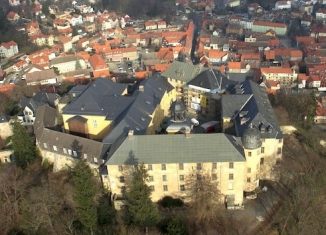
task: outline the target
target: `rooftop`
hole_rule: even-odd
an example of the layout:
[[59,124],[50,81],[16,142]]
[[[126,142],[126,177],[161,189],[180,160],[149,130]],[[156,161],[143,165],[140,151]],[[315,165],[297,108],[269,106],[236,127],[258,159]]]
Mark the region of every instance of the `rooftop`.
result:
[[[193,163],[216,162],[234,162],[245,161],[243,150],[237,139],[222,133],[216,134],[205,134],[183,135],[140,135],[128,136],[122,143],[108,160],[105,164],[109,165],[132,164],[137,162],[140,163],[150,164],[175,163]],[[164,148],[159,148],[156,146],[164,146]]]

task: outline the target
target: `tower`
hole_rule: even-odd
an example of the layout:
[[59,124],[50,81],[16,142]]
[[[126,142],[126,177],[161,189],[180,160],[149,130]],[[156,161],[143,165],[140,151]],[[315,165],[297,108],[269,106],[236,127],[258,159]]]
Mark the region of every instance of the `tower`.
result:
[[261,134],[257,127],[256,127],[251,123],[243,133],[241,139],[246,159],[246,166],[244,174],[247,177],[244,177],[245,183],[245,191],[247,192],[251,192],[255,190],[259,185],[260,160],[261,150],[262,143]]

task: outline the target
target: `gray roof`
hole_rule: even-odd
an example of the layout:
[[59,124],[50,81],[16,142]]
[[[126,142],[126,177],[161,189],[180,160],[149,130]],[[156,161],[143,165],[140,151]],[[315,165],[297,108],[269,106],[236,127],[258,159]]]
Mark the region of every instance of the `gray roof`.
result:
[[46,80],[57,78],[57,76],[53,69],[46,69],[48,70],[37,71],[29,73],[26,74],[26,82],[28,83],[32,82],[36,82]]
[[164,94],[172,89],[172,86],[168,83],[166,79],[159,76],[160,75],[155,75],[148,79],[142,81],[140,85],[143,86],[143,91],[136,91],[134,95],[132,96],[134,99],[132,103],[120,116],[115,122],[116,124],[111,131],[103,140],[104,143],[111,144],[115,143],[115,141],[123,136],[126,136],[129,130],[134,130],[134,134],[145,134],[149,124],[153,118],[151,116],[158,105],[159,105]]
[[27,106],[28,107],[34,112],[38,109],[37,108],[45,104],[47,104],[53,107],[55,106],[55,103],[58,99],[59,97],[60,96],[54,93],[38,92],[37,94],[30,98],[24,97],[20,100],[19,106],[23,109]]
[[194,78],[200,73],[207,69],[200,66],[191,64],[191,63],[182,62],[178,61],[174,61],[167,70],[161,75],[164,76],[164,77],[182,81],[184,82],[188,82],[192,80]]
[[100,78],[91,83],[87,88],[82,91],[77,99],[75,99],[63,109],[63,114],[84,115],[98,115],[105,116],[107,119],[112,120],[116,119],[132,102],[135,98],[120,95],[127,89],[127,85],[123,84],[116,83],[110,80]]
[[9,122],[9,118],[4,114],[0,114],[0,123],[5,123]]
[[224,90],[229,89],[235,84],[235,82],[228,79],[218,71],[210,69],[204,71],[199,74],[193,79],[186,84],[211,90],[215,90],[220,91]]
[[245,161],[243,150],[237,139],[231,136],[221,133],[215,134],[197,134],[188,136],[184,135],[140,135],[128,136],[109,159],[106,163],[106,165],[116,165],[140,163],[151,164],[174,163],[189,163],[212,162],[232,162]]
[[57,57],[51,60],[50,63],[50,67],[51,67],[56,64],[67,63],[65,62],[76,61],[83,59],[79,57],[74,55],[66,55],[68,56]]
[[[252,124],[254,126],[261,129],[262,138],[282,138],[282,133],[279,126],[278,122],[271,105],[266,92],[264,88],[260,86],[256,83],[250,80],[247,80],[239,86],[237,85],[233,91],[234,95],[251,95],[236,115],[234,115],[233,119],[235,123],[236,136],[242,136],[244,131]],[[230,110],[230,107],[222,107],[222,109]],[[223,105],[228,102],[222,102]]]
[[70,92],[67,92],[73,96],[73,97],[77,97],[78,96],[84,91],[85,91],[85,88],[86,90],[88,86],[86,85],[77,85],[73,87],[68,91]]
[[250,94],[246,94],[242,95],[226,95],[222,96],[222,117],[228,118],[232,118],[233,117],[239,112],[242,107],[247,101],[251,96]]
[[[106,150],[105,145],[100,142],[66,133],[61,132],[57,127],[56,109],[55,109],[45,105],[38,108],[36,114],[36,118],[34,124],[34,131],[38,144],[39,148],[52,152],[57,153],[75,158],[81,158],[85,159],[85,153],[88,161],[93,163],[102,164],[103,162],[102,160],[105,156]],[[72,151],[76,151],[76,156],[69,155],[68,148]],[[56,145],[56,152],[52,147]],[[94,163],[94,158],[98,159],[98,161]],[[64,147],[67,150],[64,153]],[[44,142],[47,146],[45,149]]]

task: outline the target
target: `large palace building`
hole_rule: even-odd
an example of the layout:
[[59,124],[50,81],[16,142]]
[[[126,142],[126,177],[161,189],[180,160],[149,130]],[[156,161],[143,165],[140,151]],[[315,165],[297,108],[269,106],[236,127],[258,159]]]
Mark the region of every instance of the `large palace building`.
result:
[[[98,79],[86,86],[75,86],[59,105],[63,123],[59,123],[56,117],[57,110],[44,105],[37,111],[34,127],[38,147],[43,157],[54,164],[54,170],[62,169],[81,159],[85,159],[101,178],[103,183],[111,192],[114,199],[124,198],[122,194],[130,166],[137,164],[144,164],[148,172],[148,184],[152,190],[152,200],[156,201],[167,195],[184,198],[187,192],[187,179],[203,174],[207,175],[217,186],[220,192],[217,198],[229,206],[242,206],[245,195],[254,192],[259,185],[259,181],[265,179],[274,180],[273,167],[282,156],[283,137],[264,88],[252,81],[232,81],[217,71],[199,68],[185,63],[175,62],[165,74],[158,74],[131,87],[104,79]],[[201,124],[201,117],[218,123],[219,129],[213,133],[197,132]],[[188,114],[198,115],[198,123],[187,119]],[[165,134],[164,122],[168,124],[172,134]],[[182,66],[188,70],[182,71]]]

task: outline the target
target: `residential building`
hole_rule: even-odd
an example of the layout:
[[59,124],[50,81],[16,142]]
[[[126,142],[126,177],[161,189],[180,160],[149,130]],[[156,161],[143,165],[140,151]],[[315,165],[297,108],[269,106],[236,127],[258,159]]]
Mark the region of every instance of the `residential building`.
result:
[[21,110],[19,114],[17,115],[18,121],[22,123],[24,125],[32,125],[34,124],[36,112],[39,107],[45,104],[47,104],[51,106],[51,107],[55,107],[58,103],[58,99],[59,97],[57,94],[40,92],[30,98],[24,97],[20,100],[19,105]]
[[26,24],[26,31],[29,37],[30,36],[37,35],[41,33],[41,31],[39,27],[39,25],[37,21],[32,21]]
[[12,11],[10,11],[7,15],[6,17],[8,21],[13,22],[15,22],[19,20],[20,18],[20,17],[16,12]]
[[277,1],[275,4],[275,10],[278,10],[291,9],[291,1],[285,1],[281,0],[283,1]]
[[58,81],[58,76],[54,71],[53,69],[46,69],[48,70],[44,70],[32,72],[26,74],[26,81],[27,85],[47,85],[56,84]]
[[255,32],[259,32],[264,33],[270,30],[274,30],[277,35],[281,35],[281,36],[286,34],[287,30],[287,25],[282,23],[278,23],[267,21],[254,21],[252,27],[252,31]]
[[281,87],[290,87],[296,85],[297,79],[298,74],[293,70],[291,68],[275,67],[271,67],[267,68],[261,68],[261,74],[263,79],[275,81],[279,82]]
[[325,21],[326,21],[326,8],[321,8],[317,10],[316,15],[316,20]]
[[8,0],[10,6],[14,6],[12,7],[19,6],[21,4],[20,1],[21,0]]
[[10,42],[4,42],[0,44],[0,58],[8,58],[13,56],[19,53],[18,47],[17,43],[13,41],[8,41]]
[[59,73],[65,73],[74,71],[79,70],[86,69],[87,67],[86,62],[81,58],[77,56],[69,55],[66,56],[58,57],[51,60],[50,63],[50,68],[57,68]]
[[92,68],[93,72],[93,76],[94,78],[103,77],[108,77],[110,74],[109,69],[105,61],[101,55],[96,54],[92,56],[91,56],[89,60],[89,62]]

